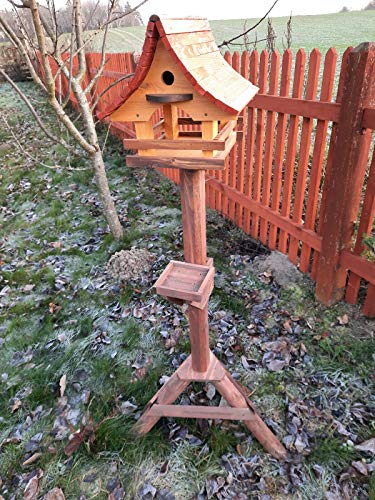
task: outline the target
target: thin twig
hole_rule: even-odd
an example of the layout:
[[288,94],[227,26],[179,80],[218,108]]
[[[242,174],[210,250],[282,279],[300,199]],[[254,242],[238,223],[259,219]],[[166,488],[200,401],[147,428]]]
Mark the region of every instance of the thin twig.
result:
[[255,29],[268,15],[272,10],[276,4],[277,4],[278,0],[275,0],[273,4],[263,17],[254,25],[252,26],[244,32],[230,39],[231,40],[224,41],[219,45],[218,46],[219,48],[223,46],[227,46],[231,44],[235,40],[246,35],[251,31]]

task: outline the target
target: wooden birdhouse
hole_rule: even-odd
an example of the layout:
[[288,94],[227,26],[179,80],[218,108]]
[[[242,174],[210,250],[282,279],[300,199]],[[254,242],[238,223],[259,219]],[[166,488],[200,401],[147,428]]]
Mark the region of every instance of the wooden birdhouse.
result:
[[[110,116],[111,121],[122,122],[134,122],[137,139],[124,139],[124,148],[138,151],[137,155],[127,156],[127,166],[157,166],[190,169],[200,168],[223,169],[226,157],[236,141],[235,128],[238,114],[256,94],[258,89],[233,69],[222,56],[216,44],[208,20],[201,18],[163,19],[153,15],[148,23],[144,45],[135,74],[123,95],[102,116]],[[154,125],[153,114],[162,107],[162,119]],[[195,125],[194,130],[186,131],[184,125]]]

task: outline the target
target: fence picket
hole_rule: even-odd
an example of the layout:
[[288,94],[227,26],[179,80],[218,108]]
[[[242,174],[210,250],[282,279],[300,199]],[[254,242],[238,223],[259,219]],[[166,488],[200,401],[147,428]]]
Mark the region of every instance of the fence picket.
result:
[[[282,200],[281,215],[289,218],[292,193],[293,181],[294,176],[298,129],[299,121],[299,117],[295,115],[291,115],[290,118],[287,143],[287,151],[286,155],[284,181],[282,188]],[[301,99],[302,94],[306,56],[304,49],[299,49],[297,53],[295,64],[292,97]],[[279,251],[286,254],[288,234],[285,231],[281,230],[280,231],[278,246]]]
[[[253,179],[253,168],[255,137],[255,116],[256,112],[254,108],[248,106],[247,115],[246,147],[245,179],[244,194],[249,197],[251,196]],[[251,54],[250,59],[250,81],[255,84],[258,82],[258,68],[259,62],[258,53],[255,49]],[[245,208],[244,211],[244,217],[243,228],[246,233],[250,232],[251,215],[250,210]]]
[[[277,123],[277,131],[275,151],[274,168],[271,197],[271,207],[275,212],[279,212],[280,206],[280,198],[282,174],[282,168],[284,159],[285,147],[285,140],[287,120],[287,115],[284,113],[279,113]],[[291,66],[292,62],[292,54],[289,48],[283,53],[282,64],[282,68],[280,88],[280,96],[289,96]],[[271,223],[269,231],[268,245],[271,250],[276,249],[277,226]]]
[[[264,141],[264,131],[265,111],[262,109],[257,109],[257,116],[256,132],[255,145],[254,176],[252,198],[257,201],[260,201],[263,159]],[[259,82],[258,84],[260,93],[266,93],[266,84],[268,72],[268,51],[263,50],[260,57],[259,78]],[[259,224],[259,215],[255,213],[252,217],[251,234],[254,238],[258,238]]]
[[[328,192],[325,188],[327,184],[326,181],[331,175],[332,160],[337,134],[337,125],[335,122],[332,126],[331,136],[327,158],[325,168],[325,183],[322,192],[322,196],[319,213],[318,229],[317,231],[320,236],[322,229],[323,220],[322,213],[324,215]],[[339,81],[336,97],[336,102],[341,104],[345,78],[347,70],[347,63],[348,57],[353,48],[354,47],[348,47],[345,51],[342,57]],[[316,279],[317,268],[319,261],[319,252],[314,252],[311,275],[312,279]]]
[[[328,121],[318,120],[317,123],[313,153],[306,211],[304,227],[310,230],[314,230],[315,222],[317,211],[319,191],[322,173],[323,163],[325,151],[325,145],[327,138]],[[327,102],[331,102],[337,59],[337,51],[332,48],[327,51],[325,58],[323,76],[320,97],[320,101]],[[302,272],[307,273],[309,269],[311,249],[307,244],[303,243],[302,245],[299,268]]]
[[[305,193],[309,159],[310,153],[311,138],[313,125],[313,119],[309,118],[303,118],[302,129],[298,162],[293,211],[292,219],[297,222],[301,223]],[[318,49],[313,49],[310,55],[305,99],[311,101],[316,99],[318,80],[320,65],[321,55]],[[297,263],[297,259],[299,240],[291,236],[289,246],[288,257],[295,266]]]
[[[238,144],[237,148],[238,158],[237,188],[239,191],[244,192],[244,175],[245,153],[245,138],[244,134],[246,129],[246,107],[240,114],[242,119],[241,132],[237,142]],[[241,58],[241,74],[244,78],[249,79],[249,54],[247,51],[243,51]],[[236,214],[236,225],[241,228],[243,227],[243,205],[238,204]]]
[[[368,176],[368,180],[358,229],[355,246],[354,245],[353,253],[360,256],[364,249],[363,240],[363,234],[370,235],[372,230],[375,214],[375,152],[374,150]],[[358,295],[361,278],[350,270],[349,279],[347,284],[345,300],[355,305]],[[367,299],[364,307],[373,310],[375,306],[371,306]],[[370,296],[374,293],[370,289],[371,285],[369,285],[369,289],[367,295]]]
[[[229,161],[229,160],[228,156],[225,162],[225,169],[221,173],[222,182],[226,185],[228,185],[229,177],[229,170],[230,166]],[[221,213],[225,216],[229,215],[228,214],[228,197],[226,193],[223,193],[221,199]],[[232,57],[230,52],[226,51],[224,55],[225,60],[228,64],[232,65]]]
[[[275,126],[276,118],[276,113],[271,111],[267,111],[264,161],[262,185],[262,195],[261,200],[263,205],[269,206],[270,198],[270,192],[272,173],[272,164],[274,149]],[[278,89],[278,85],[280,61],[280,56],[277,51],[273,51],[271,57],[271,65],[270,70],[268,95],[276,95]],[[264,245],[267,241],[268,225],[268,221],[262,218],[260,220],[260,240]]]

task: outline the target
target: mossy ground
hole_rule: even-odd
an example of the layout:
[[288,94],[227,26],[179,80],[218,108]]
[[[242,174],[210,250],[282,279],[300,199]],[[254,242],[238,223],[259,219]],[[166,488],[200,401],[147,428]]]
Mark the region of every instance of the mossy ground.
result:
[[[176,423],[162,421],[144,439],[135,439],[131,432],[135,414],[121,411],[121,403],[131,401],[141,409],[158,388],[160,377],[173,372],[172,360],[189,353],[186,316],[152,293],[152,281],[171,258],[183,258],[178,192],[171,183],[154,172],[126,170],[121,143],[111,138],[106,147],[106,164],[110,184],[125,231],[124,241],[114,242],[108,232],[87,161],[82,155],[68,159],[60,147],[46,143],[17,97],[7,85],[0,86],[0,106],[35,160],[24,160],[5,127],[0,128],[1,280],[0,338],[0,475],[4,497],[22,497],[26,476],[41,467],[40,495],[59,485],[68,498],[107,498],[110,480],[122,482],[126,498],[138,497],[147,482],[159,490],[165,488],[178,499],[190,498],[208,489],[207,480],[227,475],[223,455],[245,461],[255,456],[261,460],[262,474],[248,484],[239,476],[233,478],[251,499],[267,493],[273,498],[321,498],[336,485],[338,476],[353,460],[369,459],[350,444],[351,437],[339,433],[333,420],[339,420],[360,442],[372,436],[375,426],[369,414],[374,353],[373,324],[362,318],[358,309],[343,303],[327,308],[315,303],[311,284],[282,289],[257,277],[245,261],[235,262],[230,254],[240,254],[241,242],[251,239],[212,212],[208,214],[209,251],[217,267],[217,285],[210,304],[211,334],[212,343],[223,362],[229,362],[216,337],[222,333],[215,315],[223,312],[234,321],[236,348],[231,349],[230,370],[253,389],[252,400],[283,439],[287,435],[288,413],[291,402],[318,408],[322,416],[299,413],[305,430],[309,435],[310,451],[300,454],[300,480],[291,487],[277,464],[247,435],[242,426],[213,425],[209,428],[198,421],[179,422],[187,431],[176,439]],[[134,246],[144,247],[155,253],[154,275],[145,277],[140,283],[109,284],[104,268],[112,253]],[[308,357],[296,355],[295,362],[280,372],[270,372],[262,362],[262,343],[285,338],[284,322],[292,317],[299,326],[290,339],[294,346],[305,345]],[[97,426],[95,441],[85,443],[69,458],[62,451],[68,439],[56,440],[53,430],[61,406],[64,412],[77,409],[79,418],[70,430],[78,429],[81,419],[90,417]],[[43,431],[38,462],[22,468],[29,439]],[[367,477],[352,477],[351,489],[358,498],[373,494],[374,480]],[[173,349],[166,348],[162,332],[174,317],[183,333]],[[61,376],[67,375],[66,402],[59,400]],[[262,477],[268,478],[263,489],[255,491],[249,486]],[[32,84],[22,84],[26,93],[36,93]],[[244,368],[242,357],[256,364],[250,369]],[[313,471],[317,464],[323,469],[319,479]],[[90,391],[86,403],[81,398],[83,390]],[[43,107],[42,112],[51,126],[53,122]],[[148,367],[138,376],[135,366]],[[347,325],[337,320],[348,314]],[[105,333],[109,344],[99,341]],[[257,312],[253,307],[270,304]],[[12,442],[5,442],[11,436],[20,436]],[[191,397],[200,389],[194,387]]]

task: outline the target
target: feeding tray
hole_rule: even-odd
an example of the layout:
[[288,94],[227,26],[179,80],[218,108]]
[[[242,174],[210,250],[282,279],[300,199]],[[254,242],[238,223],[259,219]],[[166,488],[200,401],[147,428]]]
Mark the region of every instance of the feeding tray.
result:
[[206,303],[213,286],[214,276],[214,267],[212,266],[194,264],[176,261],[171,261],[156,282],[154,286],[156,289],[157,293],[168,298],[175,298],[194,303]]

